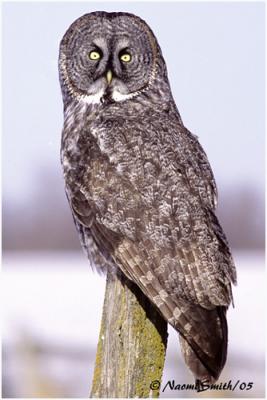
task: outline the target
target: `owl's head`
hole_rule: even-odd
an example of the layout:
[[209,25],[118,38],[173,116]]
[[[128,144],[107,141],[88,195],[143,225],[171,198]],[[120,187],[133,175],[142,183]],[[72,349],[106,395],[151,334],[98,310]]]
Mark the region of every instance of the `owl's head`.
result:
[[108,101],[123,101],[134,97],[147,90],[159,74],[159,68],[163,74],[166,67],[157,41],[149,26],[141,19],[133,14],[121,13],[94,12],[83,16],[78,19],[69,27],[62,40],[60,46],[59,69],[63,95],[70,96],[76,99],[80,99],[90,104]]

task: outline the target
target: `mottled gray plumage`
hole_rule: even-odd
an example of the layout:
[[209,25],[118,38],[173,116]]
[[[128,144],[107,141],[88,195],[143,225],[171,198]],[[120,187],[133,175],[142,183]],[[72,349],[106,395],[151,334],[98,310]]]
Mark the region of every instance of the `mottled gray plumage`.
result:
[[61,156],[66,186],[66,192],[83,247],[92,263],[100,269],[112,268],[121,270],[128,278],[135,282],[158,308],[164,317],[180,334],[181,347],[186,362],[196,378],[214,380],[218,378],[226,360],[227,348],[227,332],[226,311],[232,300],[231,283],[236,281],[235,269],[226,238],[214,213],[217,194],[214,178],[206,155],[198,141],[184,126],[171,94],[165,62],[155,36],[144,21],[130,14],[97,12],[85,15],[74,22],[63,37],[60,47],[59,69],[64,105],[64,123]]

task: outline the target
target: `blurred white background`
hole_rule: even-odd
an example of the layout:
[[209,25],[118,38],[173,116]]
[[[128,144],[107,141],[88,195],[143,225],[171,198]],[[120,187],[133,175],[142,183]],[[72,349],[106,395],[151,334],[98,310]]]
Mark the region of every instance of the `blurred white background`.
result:
[[[57,62],[59,41],[71,23],[85,13],[97,10],[133,12],[147,21],[158,38],[167,63],[172,90],[185,125],[198,136],[209,157],[219,189],[219,216],[233,250],[238,272],[238,287],[234,288],[235,308],[229,310],[229,357],[220,381],[254,382],[253,390],[202,394],[196,397],[260,397],[264,396],[264,204],[264,83],[265,75],[264,32],[264,3],[162,2],[108,2],[7,2],[2,4],[3,30],[3,282],[4,313],[3,352],[3,397],[87,397],[90,389],[104,293],[105,279],[92,273],[80,247],[65,196],[59,156],[60,139],[63,120],[61,95],[58,81]],[[171,328],[163,383],[173,378],[178,383],[192,382],[192,377],[181,360],[178,338]],[[193,393],[166,390],[161,397],[193,397]]]

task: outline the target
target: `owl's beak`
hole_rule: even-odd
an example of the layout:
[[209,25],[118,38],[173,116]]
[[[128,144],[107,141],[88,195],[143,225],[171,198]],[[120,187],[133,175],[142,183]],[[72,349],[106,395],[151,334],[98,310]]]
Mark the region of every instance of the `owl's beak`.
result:
[[111,69],[110,71],[109,69],[106,75],[106,79],[108,84],[110,84],[112,80],[113,77]]

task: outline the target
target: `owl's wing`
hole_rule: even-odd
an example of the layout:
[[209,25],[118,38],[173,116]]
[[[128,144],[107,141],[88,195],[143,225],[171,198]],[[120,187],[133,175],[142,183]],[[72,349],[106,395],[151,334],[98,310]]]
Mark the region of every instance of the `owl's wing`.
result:
[[109,240],[103,246],[99,242],[99,233],[92,232],[93,228],[92,228],[95,215],[94,207],[90,205],[86,198],[76,185],[76,189],[72,192],[66,190],[66,194],[72,211],[74,221],[79,237],[82,248],[90,263],[92,269],[101,274],[104,273],[109,269],[115,270],[116,267],[112,258],[112,249],[108,244],[110,241],[115,240],[115,234],[110,236]]
[[[187,149],[190,153],[191,164],[189,168],[180,155],[176,158],[171,172],[153,185],[149,197],[142,186],[124,177],[118,170],[115,162],[110,163],[107,157],[100,160],[96,158],[90,165],[90,182],[84,182],[75,195],[69,199],[75,218],[90,236],[102,254],[108,254],[126,275],[135,282],[154,304],[158,307],[165,319],[177,329],[201,362],[205,371],[216,379],[225,361],[227,344],[227,334],[225,311],[232,299],[231,282],[235,280],[235,270],[226,239],[213,211],[216,186],[205,154],[194,138],[189,142],[185,130],[183,140],[187,141]],[[187,359],[191,358],[190,352],[187,348]],[[102,167],[105,173],[101,175]]]
[[183,126],[179,125],[179,132],[183,131],[183,139],[187,142],[185,147],[190,153],[189,157],[186,161],[187,164],[189,158],[192,164],[193,174],[191,174],[191,178],[190,185],[198,187],[199,191],[199,195],[204,205],[213,210],[215,210],[217,203],[217,199],[218,195],[217,188],[214,176],[207,157],[205,152],[198,140],[197,136],[194,135],[188,130]]
[[[98,236],[105,230],[103,244],[100,248],[101,252],[110,256],[120,262],[115,254],[114,242],[127,241],[127,247],[134,247],[133,252],[138,254],[143,265],[161,281],[171,294],[208,309],[218,306],[228,306],[232,298],[230,281],[235,282],[235,269],[226,238],[214,213],[216,190],[214,179],[206,155],[195,137],[182,126],[179,127],[177,147],[179,152],[173,155],[173,142],[163,150],[165,155],[171,153],[172,159],[159,159],[158,164],[164,166],[156,178],[143,168],[144,180],[141,175],[134,179],[135,172],[140,166],[133,161],[131,174],[121,173],[118,165],[103,154],[94,152],[94,157],[83,178],[83,182],[67,195],[76,221],[87,229],[87,235],[91,234],[95,244],[99,241]],[[165,144],[170,135],[165,135],[163,139]],[[134,270],[132,276],[137,277]],[[130,269],[127,275],[131,275]]]
[[[169,286],[168,282],[173,279],[173,271],[159,271],[163,268],[157,263],[157,268],[153,269],[150,253],[154,250],[151,246],[151,242],[147,240],[144,245],[140,245],[127,238],[122,239],[112,233],[103,225],[96,222],[91,226],[91,233],[97,240],[97,246],[101,249],[107,249],[107,244],[114,260],[127,277],[136,283],[147,297],[154,303],[163,316],[181,335],[181,344],[185,360],[196,377],[200,378],[217,379],[224,365],[227,351],[227,327],[225,315],[225,311],[226,307],[217,307],[211,306],[207,309],[193,303],[188,299],[183,298]],[[184,275],[183,260],[181,260],[181,269],[176,270],[177,275],[183,274],[183,280],[188,278],[189,265]],[[189,273],[193,281],[197,278],[193,276]],[[196,284],[196,290],[201,289]]]

